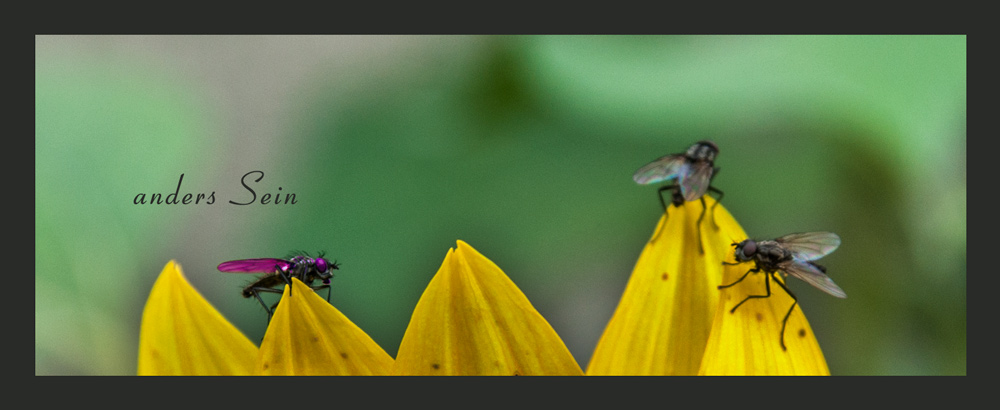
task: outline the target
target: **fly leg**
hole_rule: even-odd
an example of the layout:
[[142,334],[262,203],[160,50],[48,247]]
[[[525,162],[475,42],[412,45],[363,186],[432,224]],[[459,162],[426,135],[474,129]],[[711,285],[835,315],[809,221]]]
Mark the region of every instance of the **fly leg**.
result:
[[[756,273],[760,271],[760,268],[755,268],[747,271],[741,278],[730,284],[726,285],[721,285],[717,286],[718,289],[722,289],[730,287],[735,285],[742,281],[751,273]],[[728,263],[723,260],[722,264],[727,265],[737,265],[740,263]]]
[[[665,213],[669,207],[663,197],[663,191],[671,190],[675,190],[679,188],[679,185],[675,184],[664,186],[658,189],[658,196]],[[671,203],[675,203],[673,194],[671,198]]]
[[[771,293],[769,281],[770,275],[765,275],[765,281],[766,295],[751,295],[747,296],[744,300],[739,303],[730,310],[731,314],[734,313],[737,308],[747,301],[753,298],[766,298],[771,296]],[[746,273],[737,281],[729,285],[719,286],[720,289],[732,286],[742,281],[749,273],[753,272],[755,273],[760,271],[760,267],[750,270]]]
[[[712,207],[712,221],[715,228],[717,230],[720,228],[715,220],[715,207],[718,206],[725,194],[720,190],[709,185],[708,190],[718,194],[718,197],[716,198],[716,202]],[[716,169],[716,173],[719,171]]]
[[[661,203],[665,216],[663,223],[666,224],[666,217],[668,213],[668,205],[663,196],[664,191],[672,190],[671,197],[671,204],[678,206],[683,205],[683,197],[679,197],[678,191],[680,187],[676,184],[672,184],[658,188],[658,197]],[[649,241],[654,243],[662,232],[662,228],[657,231],[657,235]]]
[[308,268],[303,265],[299,264],[295,264],[286,270],[283,270],[276,266],[278,269],[278,273],[281,277],[286,283],[289,287],[289,296],[292,297],[292,288],[293,290],[291,279],[293,277],[297,277],[301,280],[305,277],[303,271]]
[[[699,252],[704,255],[704,251],[702,246],[700,225],[702,221],[707,208],[703,195],[701,201],[703,209],[698,219]],[[719,190],[709,185],[707,189],[720,195],[719,196],[712,208],[712,223],[717,231],[719,227],[715,220],[715,216],[714,212],[716,207],[724,194]],[[721,170],[717,166],[713,171],[712,178]]]
[[256,298],[268,314],[267,320],[269,324],[273,314],[273,311],[277,305],[276,302],[270,309],[260,296],[258,292],[263,292],[276,293],[280,294],[284,292],[272,288],[262,287],[251,287],[250,290],[255,298]]
[[[781,332],[781,346],[784,352],[787,350],[784,341],[783,337],[786,327],[788,318],[797,304],[797,297],[779,280],[775,277],[775,282],[778,283],[793,300],[794,301],[792,305],[784,317]],[[771,275],[775,274],[772,271]]]
[[[292,297],[292,283],[290,280],[290,276],[286,270],[281,268],[280,266],[276,265],[275,268],[280,277],[284,280],[289,287],[289,296]],[[295,269],[294,264],[290,269]],[[280,293],[282,292],[277,292]]]
[[[703,208],[700,214],[696,224],[696,230],[698,234],[698,238],[699,252],[700,254],[704,254],[704,252],[701,235],[701,231],[700,227],[707,208],[704,197],[703,195],[700,199]],[[714,216],[713,219],[714,222]]]
[[328,284],[323,284],[325,285],[321,285],[314,287],[310,287],[315,291],[317,291],[325,288],[326,289],[328,290],[327,300],[328,304],[330,302],[331,286]]

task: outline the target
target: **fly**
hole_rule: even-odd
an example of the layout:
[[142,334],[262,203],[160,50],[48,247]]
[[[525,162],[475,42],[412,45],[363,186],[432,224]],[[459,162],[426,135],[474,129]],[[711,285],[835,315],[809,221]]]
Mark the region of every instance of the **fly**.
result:
[[[712,211],[725,194],[711,185],[711,181],[721,168],[714,167],[714,161],[720,149],[713,141],[704,140],[696,143],[689,147],[686,152],[663,156],[643,166],[634,173],[633,178],[636,183],[644,185],[670,181],[669,185],[662,186],[658,190],[658,196],[665,212],[669,209],[663,197],[663,191],[671,191],[671,203],[675,206],[680,206],[689,201],[700,200],[703,206],[703,210],[698,219],[699,228],[707,208],[703,196],[708,190],[718,194],[718,199]],[[699,230],[699,250],[704,253],[701,243]]]
[[[330,298],[330,280],[333,276],[333,270],[339,269],[339,265],[324,258],[323,252],[314,258],[304,252],[297,252],[283,259],[273,258],[247,259],[229,261],[218,264],[218,270],[222,272],[239,273],[261,273],[265,274],[248,285],[241,291],[244,298],[255,297],[268,313],[269,322],[277,303],[269,308],[260,296],[259,292],[282,293],[282,291],[275,288],[283,284],[291,285],[291,278],[297,278],[314,290],[328,289],[327,302]],[[317,280],[321,281],[321,285],[313,286],[312,283]],[[289,296],[293,295],[289,288]]]
[[[838,298],[846,298],[846,293],[826,275],[826,268],[812,261],[829,254],[839,247],[841,240],[836,234],[829,232],[812,232],[808,233],[794,233],[771,240],[756,241],[749,238],[735,244],[735,263],[721,262],[725,265],[736,265],[750,261],[755,262],[755,268],[751,269],[738,280],[728,285],[717,286],[719,289],[728,288],[742,281],[752,272],[765,271],[766,295],[750,295],[731,309],[731,314],[745,302],[753,298],[766,298],[771,296],[770,279],[776,272],[781,271],[786,277],[790,275],[802,280],[819,289]],[[788,318],[797,303],[797,298],[786,286],[783,282],[774,277],[775,281],[794,301],[783,320],[780,338],[782,350],[787,350],[783,338]]]

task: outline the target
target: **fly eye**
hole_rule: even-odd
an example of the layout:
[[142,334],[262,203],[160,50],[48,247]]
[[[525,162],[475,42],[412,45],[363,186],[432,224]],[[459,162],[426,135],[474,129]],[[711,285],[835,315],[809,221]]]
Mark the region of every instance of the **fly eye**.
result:
[[744,243],[742,250],[744,255],[747,256],[751,256],[756,253],[757,247],[756,243],[753,241],[749,240]]
[[320,258],[316,260],[316,267],[320,272],[324,272],[327,271],[328,267],[326,260],[322,258]]

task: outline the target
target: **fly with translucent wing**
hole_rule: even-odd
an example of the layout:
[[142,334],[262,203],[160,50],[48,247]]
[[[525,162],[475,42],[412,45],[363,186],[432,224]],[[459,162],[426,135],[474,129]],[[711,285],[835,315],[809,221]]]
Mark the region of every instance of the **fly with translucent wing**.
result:
[[[753,298],[766,298],[771,296],[770,279],[779,271],[802,280],[819,289],[838,298],[846,298],[846,293],[827,276],[826,268],[813,261],[831,253],[839,247],[841,240],[836,234],[829,232],[810,232],[808,233],[794,233],[771,240],[756,241],[749,239],[734,243],[736,263],[721,262],[726,265],[736,265],[751,261],[755,262],[755,268],[751,269],[736,281],[728,285],[717,286],[721,289],[728,288],[744,280],[750,273],[765,272],[766,295],[749,295],[730,310],[731,314],[744,303]],[[783,337],[788,318],[797,303],[797,297],[775,276],[774,280],[794,301],[783,319],[780,340],[782,349],[787,351]]]
[[[667,155],[659,158],[643,166],[634,173],[633,179],[636,183],[644,185],[666,182],[671,183],[658,189],[658,196],[665,212],[669,209],[663,197],[663,191],[671,191],[671,203],[676,206],[680,206],[689,201],[701,200],[703,209],[698,221],[699,227],[707,208],[703,196],[709,190],[719,195],[718,201],[724,196],[723,192],[710,185],[711,181],[719,171],[719,167],[714,167],[714,161],[719,151],[718,147],[713,141],[703,140],[692,145],[683,153]],[[704,251],[699,238],[699,250]],[[718,205],[717,201],[713,208]]]
[[[255,297],[261,304],[267,312],[269,322],[276,304],[269,308],[260,296],[260,292],[283,293],[275,287],[284,284],[291,285],[291,278],[296,278],[314,290],[327,289],[327,302],[330,297],[330,281],[333,276],[333,270],[339,269],[339,265],[324,258],[323,252],[314,258],[304,252],[296,252],[283,259],[273,258],[246,259],[224,262],[218,265],[218,270],[222,272],[237,273],[261,273],[265,274],[248,285],[241,291],[244,298]],[[317,280],[321,281],[321,285],[313,286],[312,283]],[[288,295],[291,296],[291,288]]]

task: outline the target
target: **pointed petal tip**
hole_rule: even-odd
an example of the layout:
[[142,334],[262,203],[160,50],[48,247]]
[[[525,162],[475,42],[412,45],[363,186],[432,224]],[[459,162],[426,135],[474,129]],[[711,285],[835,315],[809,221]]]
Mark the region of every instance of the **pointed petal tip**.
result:
[[161,276],[165,274],[174,273],[179,274],[183,276],[182,268],[181,268],[180,264],[175,261],[177,260],[171,259],[166,263],[164,267],[161,271]]
[[257,374],[268,375],[384,375],[389,373],[392,367],[393,359],[367,334],[301,280],[292,277],[292,287],[286,286],[281,301],[277,307],[259,352]]
[[143,310],[140,328],[138,370],[138,375],[229,375],[250,374],[257,347],[222,316],[185,278],[179,264],[171,259],[165,266],[154,284]]
[[[829,370],[817,341],[802,310],[787,293],[776,291],[769,297],[753,299],[742,305],[748,296],[757,295],[768,286],[764,275],[751,275],[742,280],[739,284],[722,290],[720,301],[699,375],[830,375]],[[737,266],[724,267],[724,281],[731,283],[746,273],[746,267]],[[731,311],[738,304],[739,310]],[[788,345],[784,350],[781,345]],[[786,322],[784,317],[789,314]]]
[[465,254],[471,251],[476,252],[474,248],[466,242],[462,240],[458,239],[456,242],[456,248],[453,250],[457,253]]
[[524,295],[499,267],[464,241],[456,240],[456,249],[450,249],[444,261],[418,301],[398,351],[393,373],[400,375],[485,375],[582,374],[582,370],[548,323],[532,306]]

